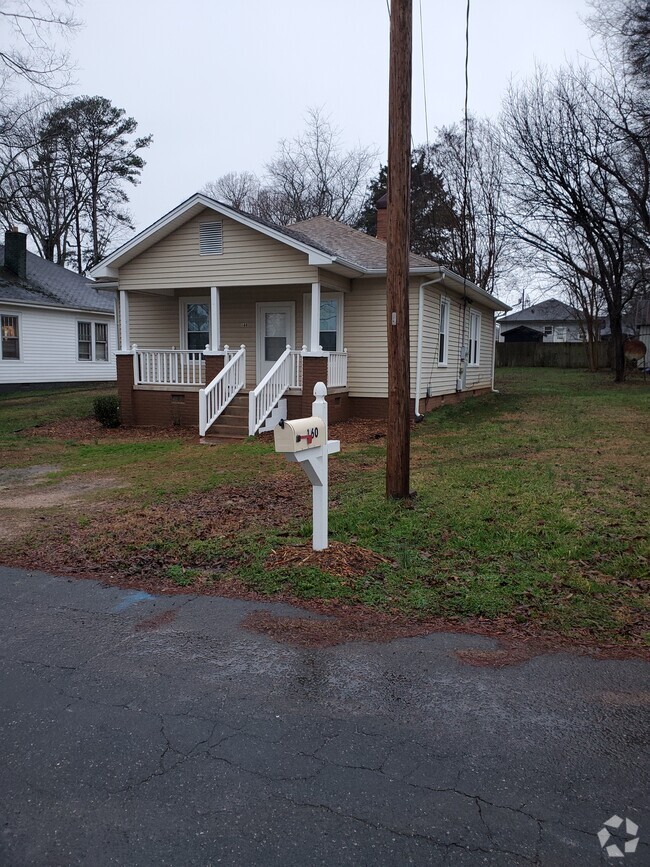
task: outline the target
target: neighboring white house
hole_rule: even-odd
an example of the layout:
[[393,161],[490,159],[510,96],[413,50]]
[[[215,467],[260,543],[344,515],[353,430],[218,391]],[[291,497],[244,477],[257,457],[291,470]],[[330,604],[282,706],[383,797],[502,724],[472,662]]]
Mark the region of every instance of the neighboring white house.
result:
[[547,343],[570,342],[582,342],[585,338],[580,323],[580,315],[577,309],[557,299],[550,299],[505,316],[499,319],[499,342],[542,342]]
[[93,281],[26,251],[26,234],[9,230],[0,249],[0,389],[6,391],[17,386],[42,383],[69,383],[114,381],[116,377],[115,349],[116,345],[114,292],[97,289]]

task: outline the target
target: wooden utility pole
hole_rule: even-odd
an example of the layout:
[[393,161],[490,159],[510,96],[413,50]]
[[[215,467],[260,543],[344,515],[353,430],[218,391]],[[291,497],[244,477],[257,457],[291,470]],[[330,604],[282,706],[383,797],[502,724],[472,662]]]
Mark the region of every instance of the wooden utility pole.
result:
[[410,429],[410,348],[409,325],[409,229],[410,205],[411,141],[412,13],[412,0],[391,0],[389,97],[388,190],[387,213],[387,324],[388,348],[388,414],[386,492],[388,497],[404,498],[409,496]]

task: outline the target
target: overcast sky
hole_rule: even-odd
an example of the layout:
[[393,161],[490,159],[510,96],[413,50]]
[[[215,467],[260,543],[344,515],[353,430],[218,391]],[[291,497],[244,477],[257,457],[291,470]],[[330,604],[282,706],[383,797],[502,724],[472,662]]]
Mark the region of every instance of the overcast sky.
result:
[[[136,0],[85,0],[78,11],[84,25],[71,42],[70,50],[77,63],[75,94],[104,95],[138,121],[138,134],[154,134],[140,186],[130,191],[131,209],[139,231],[210,181],[229,171],[260,171],[273,155],[279,138],[291,138],[303,129],[305,111],[309,106],[322,107],[342,132],[344,143],[376,145],[385,160],[387,131],[389,20],[385,0]],[[470,23],[469,109],[473,114],[496,116],[508,81],[528,77],[537,61],[551,67],[590,51],[587,31],[580,19],[588,12],[585,0],[473,0]],[[464,97],[464,0],[422,0],[424,53],[429,129],[460,120]],[[418,144],[426,139],[418,0],[414,0],[413,139]]]

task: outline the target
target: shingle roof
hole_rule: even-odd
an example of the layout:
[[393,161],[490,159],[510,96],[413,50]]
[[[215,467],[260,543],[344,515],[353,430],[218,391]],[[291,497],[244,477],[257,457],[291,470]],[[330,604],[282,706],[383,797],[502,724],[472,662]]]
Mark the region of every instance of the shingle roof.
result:
[[556,299],[550,299],[533,305],[520,311],[501,318],[498,322],[538,322],[575,321],[580,318],[577,310],[569,305]]
[[[98,290],[94,282],[64,267],[45,260],[27,251],[27,276],[25,281],[1,264],[0,265],[0,301],[21,302],[48,306],[88,310],[106,313],[114,313],[114,294],[106,290]],[[4,245],[0,244],[0,262],[4,264]]]
[[[343,259],[353,265],[359,265],[362,269],[379,270],[386,270],[386,242],[325,216],[318,216],[284,227],[283,230],[312,245],[317,245],[326,252]],[[436,267],[437,263],[425,257],[410,253],[410,268]]]

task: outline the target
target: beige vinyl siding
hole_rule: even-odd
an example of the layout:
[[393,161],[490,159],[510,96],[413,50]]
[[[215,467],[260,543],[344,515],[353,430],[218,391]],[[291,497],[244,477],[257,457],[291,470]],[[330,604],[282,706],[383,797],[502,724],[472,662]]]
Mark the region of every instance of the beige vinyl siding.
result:
[[468,305],[467,322],[467,333],[469,337],[469,309],[475,310],[481,314],[480,344],[479,367],[467,366],[465,387],[468,389],[488,387],[492,385],[492,356],[494,352],[493,312],[478,304],[473,304],[472,306]]
[[[462,317],[462,303],[454,296],[437,286],[425,287],[421,397],[455,393],[458,372],[460,336]],[[447,354],[447,367],[438,364],[440,305],[442,296],[450,302],[449,328]],[[415,395],[415,371],[417,344],[413,343],[415,347],[412,364],[412,391]],[[413,317],[417,326],[417,292],[415,292],[415,307],[412,302]]]
[[[179,301],[175,296],[151,295],[130,292],[128,298],[129,306],[129,347],[134,343],[143,349],[169,349],[173,347],[180,348]],[[209,293],[206,298],[209,303]]]
[[387,397],[388,392],[387,375],[386,298],[385,281],[380,279],[352,281],[352,290],[345,298],[345,344],[348,349],[348,381],[350,395],[354,397]]
[[349,292],[351,287],[351,282],[349,278],[323,269],[318,269],[318,278],[321,284],[323,291],[336,291]]
[[212,285],[225,286],[248,286],[255,284],[311,283],[318,279],[318,268],[308,265],[308,256],[231,219],[223,217],[223,254],[199,255],[199,223],[218,220],[213,211],[206,210],[142,253],[119,270],[120,289],[144,291],[151,289],[205,288]]
[[254,387],[257,382],[256,373],[256,329],[257,313],[256,304],[260,302],[276,302],[291,301],[295,302],[295,348],[301,348],[303,341],[303,293],[310,291],[310,286],[287,287],[275,287],[271,293],[263,287],[243,287],[236,290],[222,289],[220,295],[222,344],[228,344],[230,348],[239,348],[243,343],[246,347],[246,365],[247,387]]

